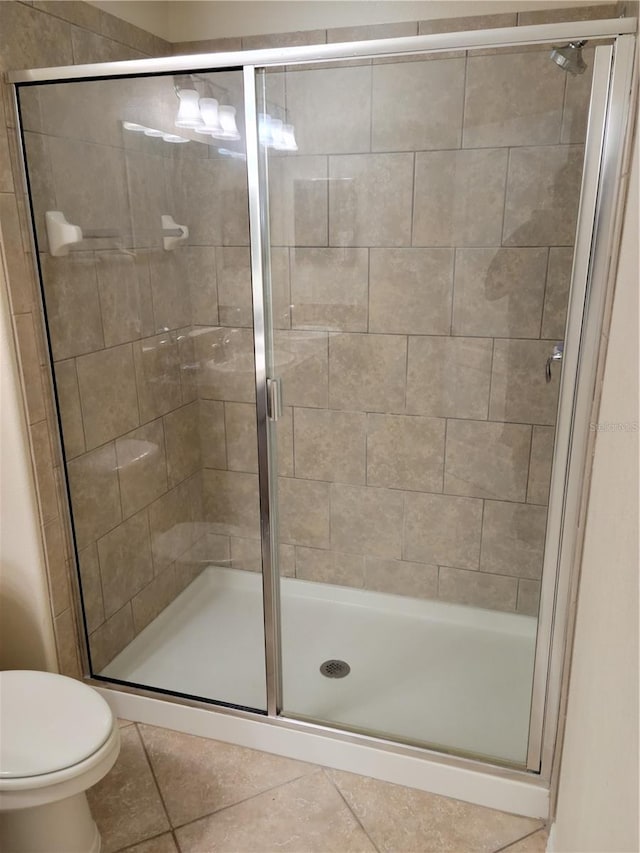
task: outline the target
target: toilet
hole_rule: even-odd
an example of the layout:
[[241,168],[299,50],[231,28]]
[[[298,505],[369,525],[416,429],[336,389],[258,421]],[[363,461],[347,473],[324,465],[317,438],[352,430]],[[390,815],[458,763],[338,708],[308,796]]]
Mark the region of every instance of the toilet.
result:
[[0,672],[0,849],[5,853],[99,853],[101,846],[100,834],[90,812],[85,791],[106,775],[116,761],[120,747],[119,727],[106,701],[92,688],[78,681],[61,675],[37,671],[17,670]]

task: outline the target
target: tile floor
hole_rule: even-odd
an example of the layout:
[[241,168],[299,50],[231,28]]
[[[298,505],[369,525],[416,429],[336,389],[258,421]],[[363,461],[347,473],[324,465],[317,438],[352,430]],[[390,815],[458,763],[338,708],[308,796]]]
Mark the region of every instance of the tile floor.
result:
[[406,851],[413,853],[544,853],[547,835],[542,821],[520,817],[360,776],[147,725],[121,722],[122,747],[120,757],[111,772],[89,792],[90,804],[103,838],[103,853],[212,853],[291,851],[295,853],[364,853]]

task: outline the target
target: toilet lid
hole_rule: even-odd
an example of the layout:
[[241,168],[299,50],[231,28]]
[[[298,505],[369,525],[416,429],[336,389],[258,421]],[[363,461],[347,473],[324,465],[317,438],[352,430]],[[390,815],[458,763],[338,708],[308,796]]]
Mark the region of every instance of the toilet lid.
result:
[[113,726],[113,715],[106,701],[94,690],[81,682],[61,675],[43,672],[18,670],[0,672],[0,778],[29,777],[58,771],[83,761],[98,750],[108,738]]

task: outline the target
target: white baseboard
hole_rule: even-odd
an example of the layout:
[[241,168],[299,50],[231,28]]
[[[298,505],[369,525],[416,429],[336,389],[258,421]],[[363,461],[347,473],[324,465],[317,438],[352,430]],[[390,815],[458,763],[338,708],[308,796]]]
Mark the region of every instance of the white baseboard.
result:
[[544,819],[548,818],[549,790],[538,780],[526,781],[478,771],[411,755],[394,753],[371,745],[343,741],[326,734],[281,727],[258,721],[165,701],[116,691],[105,688],[97,688],[118,717],[171,729],[185,733],[219,740],[341,770],[355,773],[496,809],[525,816]]
[[555,823],[552,823],[549,829],[548,839],[546,849],[547,853],[555,853]]

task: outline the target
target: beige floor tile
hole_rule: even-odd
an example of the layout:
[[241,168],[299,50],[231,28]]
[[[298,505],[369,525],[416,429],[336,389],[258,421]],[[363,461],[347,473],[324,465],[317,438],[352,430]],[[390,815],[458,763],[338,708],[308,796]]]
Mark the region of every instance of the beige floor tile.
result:
[[[140,730],[173,825],[179,826],[202,816],[242,801],[273,787],[304,775],[312,769],[312,765],[217,741],[196,737],[145,725]],[[185,849],[213,849],[193,846]]]
[[333,786],[321,770],[254,798],[222,812],[184,827],[177,832],[178,842],[183,853],[201,853],[214,850],[223,853],[240,853],[244,851],[281,851],[331,853],[354,853],[358,851],[375,851],[374,847]]
[[547,849],[548,833],[544,828],[534,833],[523,838],[514,844],[504,849],[501,853],[544,853]]
[[91,810],[102,837],[102,853],[119,850],[126,845],[132,845],[168,830],[169,824],[136,727],[130,726],[121,730],[121,750],[119,758],[111,771],[96,785],[87,792]]
[[335,783],[373,841],[380,851],[434,853],[475,853],[495,851],[542,826],[540,821],[508,814],[498,811],[348,773],[332,770],[327,773]]
[[178,853],[178,849],[171,833],[165,833],[125,849],[121,853]]

